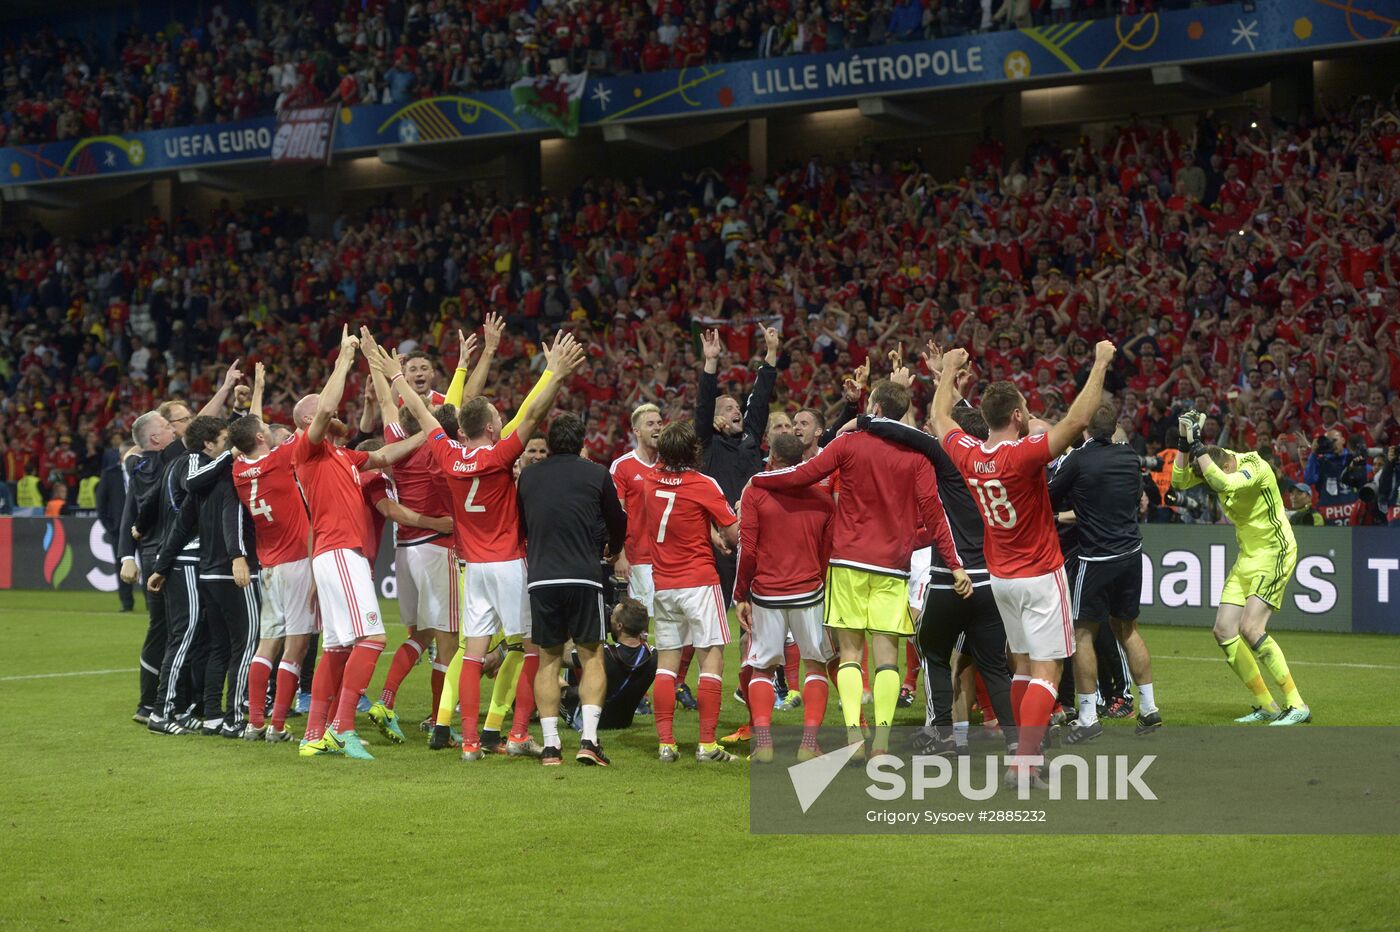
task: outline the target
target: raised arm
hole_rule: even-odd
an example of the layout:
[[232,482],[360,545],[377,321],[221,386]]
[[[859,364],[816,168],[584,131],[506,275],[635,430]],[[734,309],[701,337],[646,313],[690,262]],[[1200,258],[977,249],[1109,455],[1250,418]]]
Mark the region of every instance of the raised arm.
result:
[[697,389],[696,410],[694,424],[698,439],[703,447],[708,447],[714,435],[714,418],[718,389],[717,373],[721,344],[718,331],[710,330],[701,333],[703,365]]
[[760,443],[765,438],[770,410],[771,399],[777,376],[775,365],[781,338],[776,329],[764,327],[763,331],[767,348],[765,363],[759,370],[756,376],[754,386],[747,403],[744,416],[744,431]]
[[319,396],[317,407],[311,423],[307,429],[306,439],[313,445],[319,444],[324,440],[328,426],[340,407],[348,372],[353,362],[355,351],[359,344],[359,340],[348,333],[348,325],[343,325],[340,351],[331,375]]
[[556,398],[563,385],[585,358],[584,351],[571,334],[561,331],[557,336],[553,345],[543,347],[547,366],[539,381],[529,394],[521,408],[511,422],[502,429],[501,438],[518,432],[522,443],[527,442],[536,428],[553,407]]
[[[458,401],[454,402],[449,394],[448,402],[459,405],[481,395],[485,387],[494,358],[498,350],[505,326],[504,321],[498,314],[488,312],[484,325],[485,340],[482,353],[466,382],[464,393]],[[465,366],[465,356],[460,364]]]
[[237,359],[229,367],[219,388],[204,406],[197,412],[197,416],[217,416],[225,404],[233,388],[243,378]]
[[255,366],[255,372],[254,383],[249,413],[261,420],[265,386],[265,365],[259,361]]
[[[1264,477],[1262,468],[1240,468],[1234,473],[1225,473],[1207,454],[1201,453],[1195,459],[1201,469],[1203,480],[1216,493],[1230,493],[1262,484]],[[1230,455],[1238,459],[1239,454],[1226,451]]]
[[952,411],[956,400],[957,392],[955,386],[956,376],[968,363],[968,354],[965,349],[958,347],[950,350],[942,355],[940,375],[934,397],[930,407],[930,419],[938,436],[946,439],[957,427],[957,423],[952,417]]
[[1104,378],[1116,352],[1112,342],[1105,340],[1098,343],[1095,350],[1095,360],[1085,385],[1070,407],[1065,417],[1050,430],[1047,437],[1051,457],[1058,457],[1075,442],[1089,426],[1090,418],[1101,404]]

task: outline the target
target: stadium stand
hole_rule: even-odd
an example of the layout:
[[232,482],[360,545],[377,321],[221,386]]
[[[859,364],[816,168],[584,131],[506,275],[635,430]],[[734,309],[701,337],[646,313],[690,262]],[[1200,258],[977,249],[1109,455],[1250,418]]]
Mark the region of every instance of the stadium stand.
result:
[[[844,372],[893,349],[913,363],[923,335],[970,346],[988,361],[977,379],[1014,378],[1047,418],[1065,409],[1094,340],[1108,334],[1122,347],[1111,386],[1123,399],[1130,440],[1145,456],[1171,444],[1173,405],[1191,400],[1210,411],[1207,438],[1244,448],[1268,450],[1282,475],[1323,485],[1354,458],[1372,476],[1400,438],[1400,350],[1396,339],[1400,126],[1395,100],[1360,99],[1303,124],[1231,123],[1203,115],[1187,135],[1138,121],[1121,127],[1100,148],[1035,142],[1016,158],[991,139],[977,148],[965,176],[939,181],[900,151],[866,152],[841,163],[816,157],[753,183],[740,162],[666,189],[595,179],[566,194],[512,202],[485,190],[411,203],[388,195],[375,209],[337,221],[332,238],[309,237],[304,216],[290,208],[221,210],[201,221],[187,214],[78,238],[54,237],[37,226],[0,231],[0,410],[6,422],[3,477],[13,491],[26,474],[75,494],[79,479],[98,474],[108,433],[163,396],[210,394],[218,366],[235,357],[269,364],[271,412],[286,419],[294,388],[279,379],[290,368],[305,385],[323,379],[341,322],[394,321],[391,342],[456,358],[456,330],[477,327],[485,307],[508,308],[507,382],[498,393],[503,408],[519,403],[541,331],[569,325],[607,360],[577,377],[564,403],[590,415],[589,454],[605,463],[628,447],[626,411],[645,398],[675,416],[691,409],[697,365],[689,330],[718,321],[732,354],[723,381],[742,382],[759,320],[780,319],[785,341],[776,406],[836,405]],[[1318,435],[1340,430],[1334,462],[1315,446]]]
[[155,33],[132,27],[109,41],[66,37],[48,28],[7,37],[3,47],[0,147],[195,124],[243,120],[292,106],[320,103],[406,103],[419,97],[505,88],[523,76],[587,70],[595,74],[653,71],[724,61],[868,46],[1154,9],[1154,0],[905,0],[874,3],[838,0],[823,4],[738,0],[710,5],[667,0],[615,3],[604,0],[558,3],[373,0],[367,3],[261,2],[248,18],[234,18],[227,4],[214,4],[188,22],[172,21]]

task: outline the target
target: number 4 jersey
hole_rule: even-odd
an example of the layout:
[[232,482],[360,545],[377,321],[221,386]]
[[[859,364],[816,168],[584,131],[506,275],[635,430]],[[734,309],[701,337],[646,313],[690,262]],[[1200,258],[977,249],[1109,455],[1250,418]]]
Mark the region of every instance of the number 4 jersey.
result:
[[458,558],[470,563],[495,563],[525,558],[525,551],[513,472],[514,464],[524,450],[518,431],[492,445],[470,448],[448,438],[444,430],[436,429],[426,442],[448,482],[453,509],[454,543]]
[[1047,434],[987,446],[962,430],[955,430],[943,437],[944,448],[963,476],[983,516],[985,528],[984,549],[990,575],[1003,579],[1037,577],[1057,571],[1064,563],[1055,528],[1045,468],[1052,459]]
[[280,445],[259,459],[253,460],[240,456],[234,460],[232,476],[238,499],[246,506],[254,524],[258,560],[263,569],[309,557],[308,546],[309,526],[306,508],[294,469],[294,444],[289,441]]

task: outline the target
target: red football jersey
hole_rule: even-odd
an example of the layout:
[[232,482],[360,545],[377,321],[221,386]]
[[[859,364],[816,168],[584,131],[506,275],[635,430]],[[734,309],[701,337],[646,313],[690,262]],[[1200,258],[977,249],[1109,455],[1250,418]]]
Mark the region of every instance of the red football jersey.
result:
[[726,528],[738,520],[718,484],[711,478],[693,470],[675,472],[656,469],[643,479],[643,521],[649,541],[655,589],[676,589],[719,585],[710,539],[711,524]]
[[827,562],[830,554],[835,501],[827,490],[819,485],[786,491],[772,491],[749,485],[742,494],[740,502],[740,537],[734,595],[735,601],[748,601],[799,604],[811,604],[804,600],[790,598],[808,595],[820,602]]
[[293,446],[297,476],[307,495],[314,541],[313,556],[337,549],[364,550],[363,498],[361,492],[360,468],[369,458],[367,453],[338,446],[325,437],[319,444],[310,443],[304,431],[299,431],[289,443]]
[[239,456],[233,461],[232,476],[237,496],[247,509],[253,520],[259,565],[265,568],[307,558],[309,525],[305,504],[293,466],[294,444],[290,441],[280,445],[261,458],[252,460]]
[[[396,500],[408,508],[428,517],[440,517],[452,514],[451,496],[446,479],[426,444],[392,467]],[[427,542],[446,548],[451,546],[451,538],[428,529],[395,524],[395,546]],[[407,434],[398,424],[391,424],[384,430],[386,442],[392,443],[406,438]]]
[[756,475],[750,483],[766,490],[793,489],[818,483],[839,470],[842,490],[836,502],[830,563],[869,572],[907,577],[920,518],[933,535],[936,548],[948,567],[962,568],[937,488],[937,480],[929,460],[921,453],[863,432],[841,434],[814,457],[797,466]]
[[645,510],[643,504],[643,485],[645,478],[655,471],[656,464],[647,465],[633,449],[619,458],[612,465],[610,471],[619,501],[623,509],[631,518],[628,523],[625,544],[625,551],[628,562],[634,565],[647,565],[651,563],[651,546],[650,533],[641,520]]
[[381,471],[374,471],[372,475],[363,478],[361,487],[365,522],[364,527],[364,553],[371,565],[376,561],[387,518],[377,509],[378,502],[387,498],[392,499],[393,495],[390,484]]
[[944,447],[966,481],[981,510],[986,531],[985,554],[990,574],[1002,578],[1025,578],[1049,574],[1063,567],[1063,557],[1055,528],[1045,469],[1052,458],[1047,434],[986,446],[962,430],[954,430],[943,438]]
[[458,557],[470,563],[500,562],[525,558],[525,549],[512,467],[523,451],[523,444],[518,431],[492,445],[470,448],[449,438],[439,427],[429,437],[427,444],[448,482],[451,496],[455,546]]

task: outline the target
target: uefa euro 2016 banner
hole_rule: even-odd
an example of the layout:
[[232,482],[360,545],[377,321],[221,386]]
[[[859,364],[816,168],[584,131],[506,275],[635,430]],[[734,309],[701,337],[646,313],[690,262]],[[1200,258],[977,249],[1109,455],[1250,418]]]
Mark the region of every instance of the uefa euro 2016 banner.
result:
[[[1270,624],[1282,629],[1400,634],[1400,528],[1305,528],[1296,529],[1299,548],[1297,567],[1280,612]],[[1192,525],[1144,525],[1142,617],[1146,623],[1211,627],[1224,582],[1236,553],[1233,531],[1229,526]],[[0,518],[0,588],[116,592],[117,568],[114,549],[97,520],[86,517],[44,518]],[[396,571],[392,543],[386,532],[374,570],[380,597],[397,598]]]
[[[370,105],[340,109],[333,148],[339,154],[397,146],[524,133],[553,134],[614,123],[746,112],[788,105],[913,93],[942,88],[1059,78],[1172,63],[1188,64],[1274,53],[1304,52],[1400,38],[1400,6],[1393,0],[1264,0],[1248,12],[1239,4],[1048,25],[1043,27],[836,52],[708,65],[655,73],[568,81],[568,88],[537,81],[531,88],[431,97],[404,104]],[[83,177],[155,172],[271,159],[277,133],[276,120],[269,117],[242,122],[105,136],[0,150],[0,185],[31,185]]]

